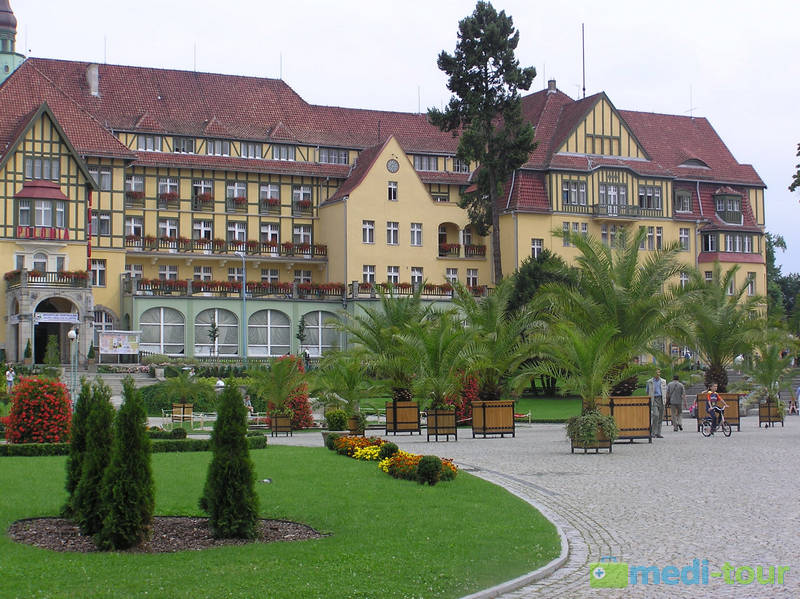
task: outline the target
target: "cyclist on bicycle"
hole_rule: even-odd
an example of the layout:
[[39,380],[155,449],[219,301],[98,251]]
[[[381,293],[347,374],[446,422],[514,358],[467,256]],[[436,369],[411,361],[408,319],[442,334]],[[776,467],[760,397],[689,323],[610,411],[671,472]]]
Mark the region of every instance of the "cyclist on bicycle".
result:
[[708,414],[712,420],[712,427],[711,432],[713,433],[716,429],[722,417],[722,413],[727,406],[726,402],[720,396],[717,391],[718,386],[717,383],[712,383],[707,393],[706,400],[706,409]]

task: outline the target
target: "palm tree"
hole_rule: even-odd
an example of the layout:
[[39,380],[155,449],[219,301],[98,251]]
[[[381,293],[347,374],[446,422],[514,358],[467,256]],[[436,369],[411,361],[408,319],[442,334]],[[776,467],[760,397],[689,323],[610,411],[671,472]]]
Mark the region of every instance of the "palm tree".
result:
[[736,265],[723,272],[718,261],[713,268],[711,281],[707,281],[699,271],[693,273],[684,308],[689,321],[689,329],[683,336],[684,343],[695,348],[701,360],[708,365],[705,375],[706,386],[716,382],[721,393],[726,391],[728,379],[726,370],[732,363],[736,356],[750,353],[759,333],[766,327],[762,314],[766,305],[762,297],[747,295],[750,281],[744,281],[740,287],[735,287],[735,278],[740,266]]
[[380,304],[377,308],[360,307],[358,314],[345,313],[343,322],[339,326],[355,344],[357,348],[362,348],[379,375],[387,378],[392,388],[392,401],[410,401],[412,397],[411,388],[412,380],[411,369],[406,356],[399,352],[395,342],[394,336],[405,332],[411,324],[422,322],[428,314],[428,309],[423,306],[420,298],[422,285],[411,295],[395,296],[392,288],[387,292],[379,287]]
[[248,375],[252,378],[254,383],[251,388],[255,396],[267,405],[271,403],[276,411],[284,411],[287,400],[305,381],[305,374],[301,371],[298,358],[291,356],[272,359],[268,369],[253,369],[248,371]]
[[429,398],[433,409],[444,407],[447,399],[459,393],[466,363],[464,349],[470,340],[471,332],[466,330],[459,321],[455,313],[449,311],[436,314],[425,323],[419,324],[407,332],[396,337],[400,351],[408,356],[415,369],[413,389],[417,397]]
[[320,395],[325,407],[342,407],[351,414],[359,413],[361,400],[377,395],[384,391],[384,385],[380,382],[373,381],[365,355],[361,352],[355,351],[332,353],[324,357],[319,366],[310,377],[311,393]]
[[785,381],[788,376],[791,384],[791,374],[793,370],[791,353],[783,355],[785,349],[797,346],[797,341],[790,336],[784,329],[772,328],[766,331],[754,345],[754,355],[752,363],[744,367],[743,371],[751,377],[749,387],[758,389],[766,399],[768,403],[777,403],[780,391],[785,388]]
[[468,373],[475,376],[479,383],[479,396],[481,400],[500,400],[509,393],[509,379],[516,374],[525,360],[531,358],[533,353],[529,334],[540,326],[526,306],[512,312],[508,307],[513,289],[513,280],[505,279],[498,284],[493,292],[484,298],[477,299],[463,285],[456,285],[454,302],[463,315],[467,326],[473,331],[473,336],[462,351]]

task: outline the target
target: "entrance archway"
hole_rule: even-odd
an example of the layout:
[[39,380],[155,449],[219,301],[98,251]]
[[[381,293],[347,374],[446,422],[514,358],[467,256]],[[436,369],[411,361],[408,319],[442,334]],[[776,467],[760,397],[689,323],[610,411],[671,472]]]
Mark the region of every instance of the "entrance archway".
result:
[[[34,328],[34,362],[40,364],[44,362],[47,345],[51,336],[55,337],[58,348],[59,362],[64,363],[69,362],[69,345],[66,335],[70,329],[76,327],[79,323],[40,321]],[[34,313],[75,313],[75,306],[69,300],[62,298],[49,298],[39,303],[34,309]]]

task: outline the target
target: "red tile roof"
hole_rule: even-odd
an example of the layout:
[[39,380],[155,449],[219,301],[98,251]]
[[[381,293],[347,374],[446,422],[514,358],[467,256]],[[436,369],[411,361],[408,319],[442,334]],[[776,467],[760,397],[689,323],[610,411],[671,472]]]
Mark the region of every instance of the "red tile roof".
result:
[[366,175],[372,167],[381,152],[389,142],[391,138],[391,135],[381,144],[363,150],[360,154],[348,177],[339,188],[326,202],[333,202],[341,199],[349,195],[363,180]]
[[14,194],[14,198],[19,199],[47,199],[69,201],[68,197],[64,195],[59,185],[53,182],[41,180],[34,180],[25,182],[20,190]]
[[514,178],[510,196],[507,185],[499,202],[503,211],[510,206],[517,210],[529,212],[551,212],[552,210],[546,187],[546,177],[544,172],[518,171]]
[[718,252],[701,252],[698,256],[698,263],[705,263],[721,262],[732,263],[750,263],[761,264],[765,263],[765,258],[761,254],[755,253]]

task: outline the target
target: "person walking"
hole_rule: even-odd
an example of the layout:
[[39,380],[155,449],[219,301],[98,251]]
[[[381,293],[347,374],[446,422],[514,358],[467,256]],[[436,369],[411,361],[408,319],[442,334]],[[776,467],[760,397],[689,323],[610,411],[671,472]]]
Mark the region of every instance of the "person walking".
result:
[[9,364],[8,368],[5,375],[7,383],[7,392],[10,397],[12,390],[14,384],[15,374],[13,367],[13,365]]
[[664,414],[664,399],[666,392],[667,381],[660,376],[661,372],[658,368],[653,378],[647,381],[647,392],[650,397],[651,409],[651,432],[654,437],[659,438],[663,438],[661,431]]
[[685,388],[679,379],[679,375],[675,374],[672,381],[667,384],[666,391],[666,399],[667,405],[670,409],[670,413],[674,431],[682,431],[682,410],[685,399]]

